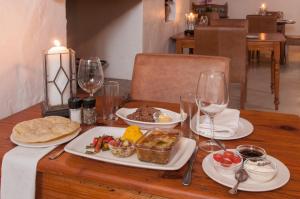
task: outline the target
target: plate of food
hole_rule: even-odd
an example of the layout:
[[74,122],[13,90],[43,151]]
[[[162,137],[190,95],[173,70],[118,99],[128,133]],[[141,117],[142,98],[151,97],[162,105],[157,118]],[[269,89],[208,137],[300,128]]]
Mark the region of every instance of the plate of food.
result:
[[72,154],[100,161],[116,164],[135,167],[159,170],[176,170],[180,168],[188,161],[192,154],[197,143],[192,139],[181,137],[179,132],[175,130],[157,130],[142,131],[136,126],[129,126],[128,128],[106,127],[97,127],[90,129],[73,140],[65,146],[65,151]]
[[229,149],[225,151],[218,151],[210,154],[205,157],[202,162],[202,167],[207,176],[218,183],[231,188],[236,184],[235,173],[243,164],[244,168],[248,175],[248,177],[246,181],[239,184],[238,190],[253,192],[259,192],[270,191],[279,188],[283,186],[288,182],[290,177],[290,173],[288,169],[282,162],[275,158],[269,155],[266,155],[263,157],[245,159],[242,164],[243,158],[235,149]]
[[71,121],[70,119],[58,116],[48,116],[50,117],[38,118],[21,122],[14,126],[12,133],[10,137],[10,140],[17,145],[25,147],[47,147],[62,144],[69,141],[77,136],[81,132],[80,124],[76,122]]
[[123,108],[119,109],[116,113],[117,116],[124,120],[124,122],[128,124],[129,125],[136,125],[143,129],[162,128],[174,128],[180,121],[181,123],[181,118],[180,114],[166,109],[153,107],[143,106],[142,107],[136,108]]

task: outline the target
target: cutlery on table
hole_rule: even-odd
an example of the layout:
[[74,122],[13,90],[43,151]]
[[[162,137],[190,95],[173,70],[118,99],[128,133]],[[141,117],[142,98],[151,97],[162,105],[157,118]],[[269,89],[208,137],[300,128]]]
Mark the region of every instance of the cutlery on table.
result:
[[195,140],[196,142],[196,146],[192,155],[188,163],[188,167],[185,172],[182,180],[182,184],[186,186],[190,185],[192,177],[192,175],[193,165],[197,156],[197,154],[199,147],[198,148],[199,140],[199,135],[194,134],[191,132],[189,132],[189,137]]
[[62,155],[65,151],[64,152],[64,148],[60,150],[56,153],[49,156],[47,157],[51,160],[53,160],[57,158]]
[[190,185],[192,177],[192,175],[193,165],[197,155],[198,149],[198,144],[197,144],[191,157],[189,161],[187,170],[185,171],[184,176],[182,182],[182,184],[186,186]]
[[237,181],[237,182],[233,188],[229,190],[229,193],[232,194],[236,194],[238,189],[238,185],[242,182],[245,182],[248,178],[248,174],[244,168],[242,168],[238,170],[235,174],[235,178]]
[[212,140],[223,150],[226,151],[226,149],[225,145],[220,142],[219,140],[215,139]]

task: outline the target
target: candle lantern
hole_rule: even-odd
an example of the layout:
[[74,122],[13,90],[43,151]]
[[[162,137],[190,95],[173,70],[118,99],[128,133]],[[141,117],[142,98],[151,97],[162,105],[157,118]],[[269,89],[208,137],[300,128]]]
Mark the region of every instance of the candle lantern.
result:
[[194,34],[194,30],[195,28],[196,22],[198,15],[191,12],[187,14],[185,14],[186,23],[186,27],[185,34],[193,35]]
[[42,112],[44,116],[51,115],[69,116],[68,107],[68,99],[76,95],[77,87],[77,80],[75,58],[75,51],[67,48],[60,45],[59,41],[55,40],[54,43],[55,46],[49,49],[44,55],[44,85],[45,97],[44,101],[42,105]]

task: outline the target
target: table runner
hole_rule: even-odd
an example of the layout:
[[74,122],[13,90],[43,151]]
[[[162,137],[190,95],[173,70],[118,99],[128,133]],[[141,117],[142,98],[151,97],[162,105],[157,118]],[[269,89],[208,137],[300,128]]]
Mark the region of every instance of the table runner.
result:
[[36,175],[36,169],[38,161],[44,156],[54,149],[56,146],[47,147],[43,148],[30,148],[18,146],[9,151],[4,155],[2,163],[1,184],[1,199],[35,199]]

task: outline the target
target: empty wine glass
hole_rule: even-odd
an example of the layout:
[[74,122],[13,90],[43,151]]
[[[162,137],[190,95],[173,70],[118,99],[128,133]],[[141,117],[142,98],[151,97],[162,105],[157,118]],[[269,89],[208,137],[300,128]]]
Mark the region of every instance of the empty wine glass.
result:
[[206,141],[200,142],[199,147],[203,150],[209,152],[215,151],[221,149],[214,140],[214,116],[223,111],[227,106],[229,101],[228,86],[225,76],[223,72],[211,71],[205,71],[207,72],[200,73],[198,81],[196,96],[196,103],[203,113],[209,117],[210,121],[211,139]]
[[100,89],[103,84],[104,80],[104,76],[102,67],[100,59],[98,57],[94,57],[86,60],[85,59],[81,59],[79,64],[78,73],[78,83],[81,88],[92,96],[96,91]]

